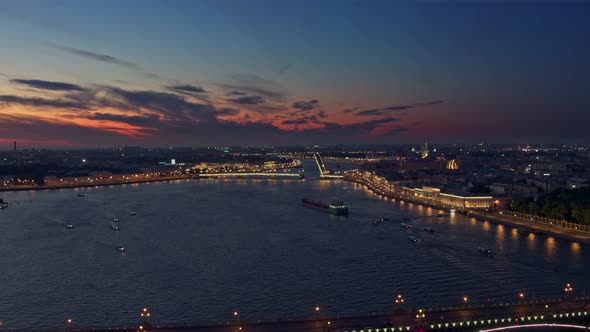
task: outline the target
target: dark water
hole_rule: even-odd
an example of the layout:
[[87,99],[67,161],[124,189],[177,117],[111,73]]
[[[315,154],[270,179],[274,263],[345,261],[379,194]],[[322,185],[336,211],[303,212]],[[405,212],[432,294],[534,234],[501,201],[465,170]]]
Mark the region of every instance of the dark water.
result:
[[[458,216],[437,218],[437,210],[380,199],[360,186],[349,183],[313,180],[313,164],[306,163],[307,180],[206,180],[143,184],[72,190],[2,193],[3,197],[14,204],[0,212],[0,320],[6,329],[28,327],[52,327],[62,325],[66,318],[72,317],[78,326],[111,326],[136,324],[140,307],[149,306],[157,323],[176,324],[232,320],[232,311],[239,310],[243,319],[307,318],[314,316],[313,309],[318,304],[324,314],[354,314],[391,310],[394,296],[401,292],[409,305],[428,308],[458,304],[465,295],[474,303],[516,300],[516,292],[524,292],[529,299],[561,296],[565,282],[572,283],[577,294],[590,285],[590,255],[587,247],[545,236],[522,236],[512,228]],[[302,207],[299,200],[304,196],[328,201],[336,198],[350,203],[350,217],[338,217]],[[408,232],[398,226],[404,216],[413,216],[414,234],[423,237],[423,243],[415,244],[408,240]],[[492,259],[478,254],[477,246],[489,247],[498,254]],[[121,232],[110,230],[110,219],[120,217]],[[385,223],[376,225],[369,221],[370,216],[392,218]],[[124,256],[114,249],[121,244],[128,249]],[[435,229],[432,234],[421,231],[426,225]],[[76,197],[77,192],[89,193],[87,198]],[[67,230],[65,224],[75,224],[75,229]],[[138,211],[136,216],[129,215],[130,210]]]

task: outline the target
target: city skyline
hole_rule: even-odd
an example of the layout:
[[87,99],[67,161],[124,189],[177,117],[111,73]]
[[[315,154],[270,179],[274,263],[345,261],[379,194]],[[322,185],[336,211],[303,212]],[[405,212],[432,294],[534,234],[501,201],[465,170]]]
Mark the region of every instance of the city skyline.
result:
[[586,42],[588,3],[501,4],[489,3],[408,3],[379,1],[359,2],[215,1],[83,2],[8,1],[0,3],[0,36],[4,42],[0,60],[0,145],[9,147],[14,140],[25,146],[60,148],[132,145],[159,146],[349,144],[388,144],[424,142],[587,143],[588,101],[584,92],[590,48]]

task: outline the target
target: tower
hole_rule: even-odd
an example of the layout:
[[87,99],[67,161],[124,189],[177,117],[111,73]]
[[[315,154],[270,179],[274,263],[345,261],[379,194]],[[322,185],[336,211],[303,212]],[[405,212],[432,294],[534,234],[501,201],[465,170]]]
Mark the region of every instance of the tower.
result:
[[426,143],[424,143],[421,148],[421,158],[425,158],[428,157],[429,153],[428,144]]

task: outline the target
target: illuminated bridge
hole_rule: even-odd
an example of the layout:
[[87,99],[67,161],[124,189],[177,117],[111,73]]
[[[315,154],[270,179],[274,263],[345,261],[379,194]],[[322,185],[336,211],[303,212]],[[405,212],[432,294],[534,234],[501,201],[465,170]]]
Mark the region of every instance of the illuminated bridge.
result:
[[283,321],[244,321],[236,311],[229,321],[216,324],[168,327],[158,326],[145,320],[140,327],[104,329],[74,329],[78,331],[121,331],[128,332],[135,331],[144,332],[153,331],[170,332],[174,331],[251,332],[297,332],[301,331],[318,332],[460,332],[483,331],[495,332],[516,330],[539,331],[566,331],[583,330],[590,331],[589,304],[590,297],[537,301],[479,305],[469,305],[465,303],[459,306],[439,309],[422,309],[405,307],[405,304],[400,304],[389,313],[374,313],[362,316],[330,316],[322,314],[320,307],[310,308],[310,319]]
[[319,170],[320,174],[320,179],[341,179],[344,177],[341,175],[335,174],[327,169],[319,153],[314,151],[313,155]]
[[198,178],[283,178],[300,179],[304,178],[303,173],[298,173],[276,172],[222,172],[218,173],[202,173],[198,175]]

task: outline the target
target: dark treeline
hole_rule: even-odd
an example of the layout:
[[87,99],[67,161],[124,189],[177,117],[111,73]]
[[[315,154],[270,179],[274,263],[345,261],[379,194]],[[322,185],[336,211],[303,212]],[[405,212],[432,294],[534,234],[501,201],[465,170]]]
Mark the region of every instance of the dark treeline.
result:
[[549,193],[540,195],[536,200],[532,197],[513,200],[511,206],[512,210],[516,211],[558,219],[563,219],[584,224],[590,224],[590,188],[583,188],[581,189],[562,189]]

